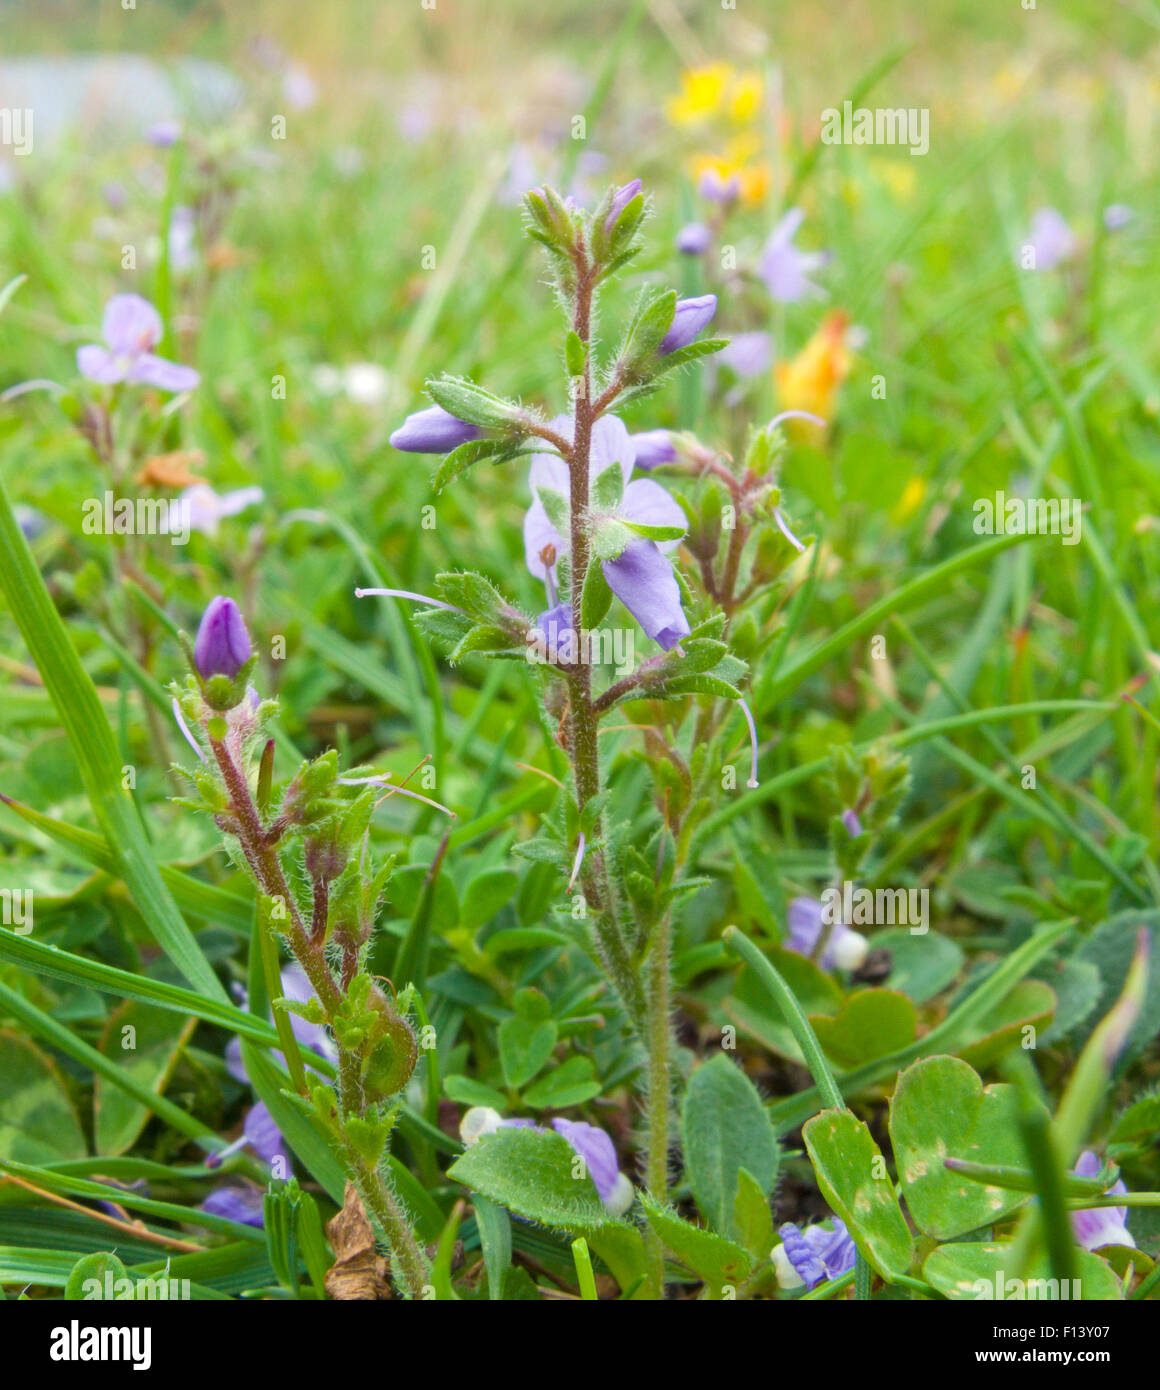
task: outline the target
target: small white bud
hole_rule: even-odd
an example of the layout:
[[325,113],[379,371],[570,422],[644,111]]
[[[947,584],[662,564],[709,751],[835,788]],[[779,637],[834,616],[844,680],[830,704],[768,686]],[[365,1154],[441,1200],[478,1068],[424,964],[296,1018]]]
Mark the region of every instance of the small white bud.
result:
[[771,1251],[771,1260],[774,1267],[779,1288],[787,1290],[802,1287],[804,1282],[795,1270],[783,1245],[778,1245]]
[[865,960],[869,949],[869,941],[859,933],[848,930],[836,936],[831,949],[835,963],[840,968],[846,970],[858,970]]
[[611,1215],[617,1217],[621,1216],[629,1210],[635,1198],[635,1191],[631,1182],[624,1173],[619,1173],[612,1191],[603,1203]]
[[500,1126],[501,1116],[493,1107],[477,1106],[469,1109],[463,1116],[460,1123],[460,1137],[465,1146],[471,1146],[486,1134],[495,1133]]

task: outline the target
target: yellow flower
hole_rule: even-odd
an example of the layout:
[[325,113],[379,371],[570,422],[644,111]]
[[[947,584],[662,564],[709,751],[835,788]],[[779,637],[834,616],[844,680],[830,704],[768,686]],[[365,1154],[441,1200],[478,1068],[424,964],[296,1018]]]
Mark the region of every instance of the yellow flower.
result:
[[732,84],[728,93],[728,114],[736,124],[748,124],[759,116],[764,95],[764,84],[760,75],[751,73],[739,76]]
[[906,484],[892,512],[892,519],[897,523],[902,523],[917,511],[925,497],[927,489],[926,480],[918,476],[912,476]]
[[724,63],[688,70],[683,74],[680,94],[668,101],[666,109],[670,122],[679,126],[697,124],[718,113],[723,102],[727,86],[732,78],[733,70],[729,65]]
[[[823,319],[821,325],[795,358],[788,362],[777,362],[774,369],[776,393],[780,409],[804,410],[819,416],[829,424],[835,414],[839,389],[850,372],[851,356],[847,341],[848,316],[843,311],[830,311]],[[818,438],[823,432],[806,421],[789,421],[786,427],[806,437]]]
[[881,182],[894,196],[899,202],[910,202],[916,186],[916,168],[913,160],[893,159],[875,159],[870,167]]

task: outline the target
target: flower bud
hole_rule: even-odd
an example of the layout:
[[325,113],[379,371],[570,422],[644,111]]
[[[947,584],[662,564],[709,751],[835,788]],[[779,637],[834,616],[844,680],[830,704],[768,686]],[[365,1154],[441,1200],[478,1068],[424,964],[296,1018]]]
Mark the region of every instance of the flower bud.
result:
[[483,432],[480,428],[456,417],[438,405],[410,414],[401,426],[390,435],[390,444],[400,451],[436,454],[446,453],[465,443],[480,438]]
[[663,356],[690,345],[707,326],[714,316],[717,305],[717,295],[711,294],[677,301],[671,326],[659,346],[659,353]]
[[686,225],[678,233],[676,239],[676,249],[683,254],[692,255],[700,255],[705,253],[709,248],[712,242],[712,234],[708,226],[699,222],[694,222]]
[[603,224],[603,230],[606,237],[610,237],[620,216],[631,201],[642,191],[642,181],[637,178],[617,188],[613,196],[611,206]]
[[251,641],[239,609],[232,599],[220,595],[212,599],[204,613],[199,626],[194,647],[194,659],[198,671],[205,681],[222,674],[232,681],[252,655]]

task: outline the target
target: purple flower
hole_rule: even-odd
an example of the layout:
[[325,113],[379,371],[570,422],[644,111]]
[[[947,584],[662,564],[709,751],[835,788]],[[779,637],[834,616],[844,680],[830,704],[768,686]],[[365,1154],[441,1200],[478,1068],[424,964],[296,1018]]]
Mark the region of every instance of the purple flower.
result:
[[796,207],[787,211],[777,224],[766,243],[760,265],[760,275],[771,297],[777,302],[790,303],[799,301],[808,293],[819,295],[824,292],[808,278],[811,273],[828,262],[829,254],[825,252],[802,252],[793,246],[793,240],[804,219],[804,211]]
[[161,318],[154,307],[137,294],[114,295],[107,303],[102,320],[102,334],[108,347],[93,344],[79,347],[76,358],[78,369],[84,377],[101,384],[127,382],[151,385],[166,391],[183,391],[193,389],[201,378],[194,369],[172,363],[153,354],[151,350],[161,338],[163,330]]
[[[823,904],[817,899],[802,896],[790,901],[787,916],[789,935],[785,943],[786,948],[807,957],[812,955],[825,925]],[[840,922],[835,922],[830,931],[829,938],[821,959],[821,966],[826,969],[837,967],[849,970],[857,969],[867,956],[868,944],[866,938]]]
[[[1092,1251],[1107,1245],[1135,1247],[1136,1242],[1126,1227],[1128,1207],[1105,1207],[1085,1210],[1073,1210],[1069,1214],[1075,1239],[1085,1250]],[[1084,1151],[1080,1156],[1073,1171],[1077,1176],[1089,1178],[1098,1176],[1103,1166],[1094,1151]],[[1128,1192],[1123,1179],[1119,1179],[1106,1190],[1106,1195],[1120,1195]]]
[[[551,1121],[552,1128],[564,1138],[582,1159],[604,1206],[614,1216],[622,1215],[632,1204],[634,1193],[630,1180],[620,1172],[616,1152],[611,1139],[601,1128],[585,1122],[556,1118]],[[503,1118],[492,1107],[473,1107],[463,1114],[460,1124],[460,1135],[465,1145],[470,1146],[484,1136],[506,1127],[530,1128],[540,1132],[546,1132],[531,1119],[521,1117]]]
[[412,414],[390,436],[390,444],[400,451],[437,454],[449,452],[462,444],[482,437],[482,432],[479,428],[452,415],[437,404]]
[[637,468],[649,469],[657,466],[676,461],[677,453],[668,430],[659,429],[651,431],[635,433],[629,437],[634,450],[634,461]]
[[682,227],[678,233],[675,241],[676,249],[683,254],[692,255],[704,254],[709,248],[712,242],[712,234],[710,229],[706,224],[699,222],[693,222]]
[[575,655],[573,649],[575,638],[572,623],[572,613],[569,605],[561,603],[543,613],[537,621],[537,630],[541,635],[550,655],[555,660],[567,663],[572,661]]
[[148,143],[158,148],[169,148],[176,144],[182,135],[182,127],[178,121],[170,119],[157,122],[147,128],[145,132],[145,138]]
[[731,368],[739,377],[746,378],[761,375],[767,372],[772,362],[773,352],[772,341],[769,334],[762,332],[749,332],[735,336],[717,356],[718,362]]
[[[337,1048],[324,1026],[312,1023],[293,1012],[288,1012],[292,1031],[300,1045],[333,1062],[337,1062]],[[302,968],[295,963],[284,967],[281,972],[281,985],[283,997],[296,1003],[307,1003],[316,996]],[[227,1070],[238,1081],[245,1083],[249,1081],[242,1059],[240,1040],[235,1036],[226,1047],[225,1057]],[[281,1053],[276,1052],[271,1055],[285,1068],[285,1060]]]
[[260,487],[249,486],[219,494],[207,484],[194,484],[182,491],[177,501],[188,508],[190,529],[204,533],[212,538],[216,536],[222,519],[232,516],[263,500],[264,494]]
[[1103,221],[1105,228],[1109,231],[1117,231],[1128,225],[1133,219],[1135,214],[1130,206],[1120,203],[1115,203],[1107,206],[1103,212]]
[[263,1204],[264,1192],[255,1185],[248,1184],[244,1186],[222,1186],[211,1192],[201,1206],[201,1210],[250,1226],[263,1228]]
[[1051,270],[1073,255],[1076,249],[1076,242],[1073,232],[1061,214],[1053,207],[1045,207],[1036,211],[1032,218],[1028,239],[1023,248],[1024,253],[1029,249],[1033,253],[1026,268],[1040,271]]
[[638,177],[618,188],[614,194],[611,206],[603,225],[604,236],[610,236],[621,214],[627,206],[640,192],[642,188],[642,181]]
[[698,184],[698,192],[701,197],[709,201],[725,204],[732,202],[740,193],[740,177],[736,174],[732,174],[725,178],[716,169],[710,168],[703,173]]
[[810,1225],[803,1230],[791,1222],[778,1228],[783,1243],[774,1249],[772,1256],[780,1288],[792,1288],[803,1285],[810,1290],[824,1280],[836,1279],[854,1269],[856,1248],[843,1222],[834,1216],[831,1231],[819,1224]]
[[841,816],[842,823],[851,838],[857,838],[864,832],[860,819],[855,810],[851,808],[843,812]]
[[717,305],[717,296],[712,294],[677,301],[671,326],[659,346],[659,355],[664,356],[691,344],[707,326],[714,316]]
[[201,620],[195,642],[194,651],[195,664],[203,679],[207,680],[217,675],[224,675],[233,680],[252,655],[252,646],[242,615],[232,599],[218,595],[207,606]]
[[[681,606],[680,591],[666,554],[680,543],[675,539],[658,542],[643,538],[631,542],[618,558],[601,562],[608,584],[649,635],[668,651],[690,630]],[[616,515],[629,523],[685,529],[687,523],[680,507],[662,487],[647,478],[629,481],[637,451],[622,421],[613,416],[604,416],[593,427],[590,457],[590,479],[594,479],[610,467],[620,467],[626,485]],[[534,497],[524,522],[525,559],[531,574],[546,581],[555,574],[555,561],[569,550],[568,538],[557,531],[540,498],[541,489],[556,493],[567,503],[570,496],[569,466],[557,455],[538,454],[533,457],[529,477]],[[556,417],[551,427],[566,437],[572,436],[573,424],[570,416]],[[554,557],[546,564],[545,554]]]

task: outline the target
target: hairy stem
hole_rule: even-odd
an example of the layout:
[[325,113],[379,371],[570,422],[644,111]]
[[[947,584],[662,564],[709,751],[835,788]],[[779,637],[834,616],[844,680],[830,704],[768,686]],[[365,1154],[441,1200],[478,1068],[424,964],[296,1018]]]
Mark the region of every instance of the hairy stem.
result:
[[[656,926],[648,960],[647,1031],[648,1055],[646,1185],[649,1195],[660,1203],[666,1202],[669,1167],[670,1111],[671,1103],[671,1033],[669,1019],[671,1004],[671,925],[667,911]],[[658,1240],[649,1244],[658,1289],[664,1290],[663,1250]]]

